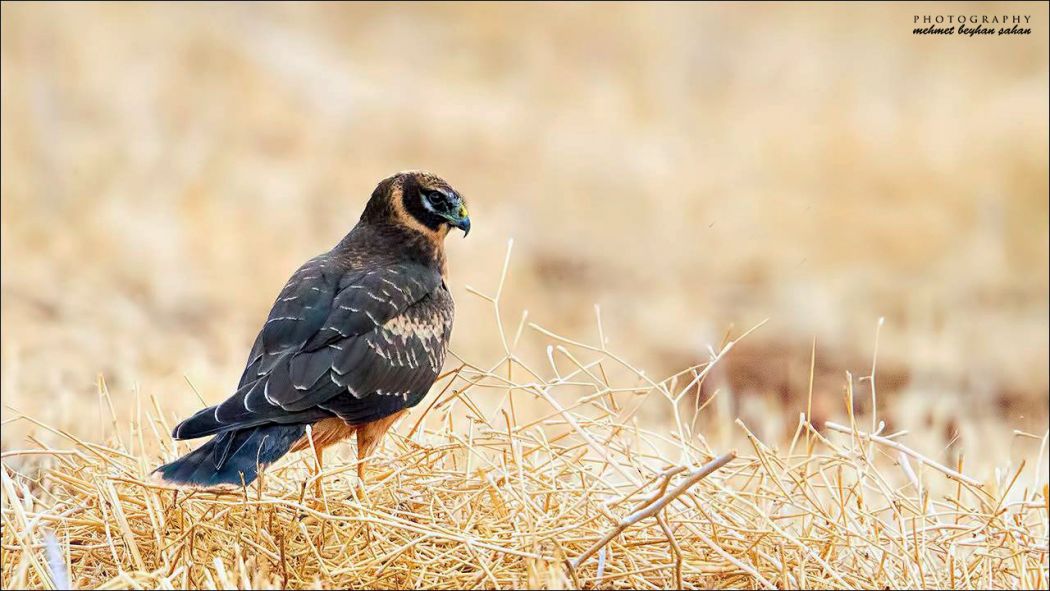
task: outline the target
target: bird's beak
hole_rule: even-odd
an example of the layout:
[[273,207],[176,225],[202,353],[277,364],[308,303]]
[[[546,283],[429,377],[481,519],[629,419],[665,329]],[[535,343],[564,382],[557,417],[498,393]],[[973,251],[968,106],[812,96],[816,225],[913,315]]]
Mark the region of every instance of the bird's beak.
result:
[[465,217],[456,223],[456,227],[460,229],[464,232],[464,236],[468,235],[471,227],[471,223],[469,217]]
[[464,236],[468,235],[471,227],[471,223],[466,205],[461,203],[455,215],[448,218],[451,225],[458,228],[464,232]]

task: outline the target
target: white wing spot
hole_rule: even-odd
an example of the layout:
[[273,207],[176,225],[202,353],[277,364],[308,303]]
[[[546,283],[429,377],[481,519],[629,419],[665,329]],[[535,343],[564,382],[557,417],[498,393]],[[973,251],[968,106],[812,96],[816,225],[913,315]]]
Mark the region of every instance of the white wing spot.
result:
[[279,317],[275,317],[267,320],[266,324],[278,321],[295,321],[302,320],[302,317],[284,316]]
[[280,405],[274,401],[269,395],[268,389],[269,385],[268,379],[264,384],[264,397],[271,405],[276,406]]
[[338,327],[329,325],[331,326],[328,326],[324,327],[324,329],[333,331],[337,333],[341,336],[346,337],[350,336],[348,334],[341,331]]
[[403,288],[397,284],[385,278],[381,278],[382,281],[394,289],[403,294],[405,293]]

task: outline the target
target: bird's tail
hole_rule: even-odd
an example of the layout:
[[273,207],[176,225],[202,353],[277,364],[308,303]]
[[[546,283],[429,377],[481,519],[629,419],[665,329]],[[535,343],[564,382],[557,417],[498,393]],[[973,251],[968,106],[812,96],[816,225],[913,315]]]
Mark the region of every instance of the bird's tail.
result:
[[174,461],[159,467],[153,473],[154,480],[163,484],[200,488],[237,488],[251,483],[257,477],[259,470],[271,464],[287,453],[295,442],[305,435],[305,425],[283,425],[269,424],[244,429],[222,432],[200,447]]

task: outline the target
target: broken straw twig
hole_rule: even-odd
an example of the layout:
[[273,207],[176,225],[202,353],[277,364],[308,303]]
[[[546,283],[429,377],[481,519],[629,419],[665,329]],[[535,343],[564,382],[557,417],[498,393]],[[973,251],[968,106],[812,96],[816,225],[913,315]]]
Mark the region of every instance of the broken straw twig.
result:
[[895,441],[884,437],[855,430],[843,425],[828,421],[824,425],[830,430],[847,434],[852,434],[861,439],[865,439],[888,447],[909,456],[923,464],[942,472],[949,477],[963,482],[980,489],[981,483],[974,479],[966,476]]
[[687,475],[685,479],[674,488],[655,498],[642,503],[638,509],[623,519],[599,540],[570,563],[573,569],[577,568],[596,552],[629,527],[648,517],[653,516],[673,500],[685,492],[694,485],[725,465],[736,457],[737,452],[733,451],[722,455]]

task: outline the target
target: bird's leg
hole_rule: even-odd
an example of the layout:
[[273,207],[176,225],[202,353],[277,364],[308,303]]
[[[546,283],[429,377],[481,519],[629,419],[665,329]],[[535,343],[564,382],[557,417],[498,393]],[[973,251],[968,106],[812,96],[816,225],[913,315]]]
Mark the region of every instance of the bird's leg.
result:
[[358,454],[359,459],[357,469],[359,480],[359,485],[363,490],[366,468],[366,460],[376,447],[392,424],[406,411],[403,410],[378,420],[359,426],[357,430]]
[[366,493],[364,484],[365,480],[366,464],[366,459],[370,453],[375,444],[375,439],[370,439],[366,436],[364,428],[359,428],[357,432],[357,452],[358,458],[357,471],[358,479],[356,485],[356,495],[358,500],[362,501],[366,499]]
[[358,435],[358,458],[357,473],[359,482],[364,483],[365,469],[366,464],[365,459],[371,451],[366,448],[366,444],[362,440],[361,433],[359,430]]
[[367,465],[366,458],[368,458],[382,437],[381,433],[376,435],[374,427],[377,423],[371,423],[358,429],[357,434],[357,450],[358,458],[357,473],[359,481],[359,485],[363,487],[365,479],[366,465]]

